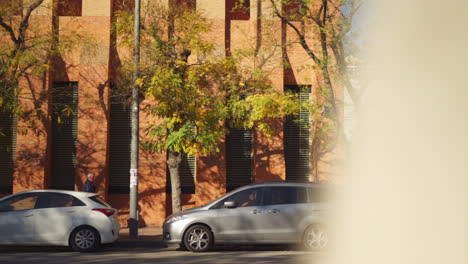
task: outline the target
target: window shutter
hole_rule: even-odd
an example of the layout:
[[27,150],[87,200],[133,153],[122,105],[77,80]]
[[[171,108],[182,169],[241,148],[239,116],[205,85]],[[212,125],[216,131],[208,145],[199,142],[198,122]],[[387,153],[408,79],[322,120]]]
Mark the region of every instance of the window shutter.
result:
[[12,184],[14,169],[14,160],[16,149],[16,118],[11,116],[9,113],[5,114],[2,113],[0,116],[0,193],[8,194],[12,192]]
[[117,100],[112,100],[110,106],[110,116],[109,139],[109,193],[124,193],[128,194],[130,190],[129,186],[130,178],[130,165],[131,143],[131,108],[124,103]]
[[77,131],[78,127],[78,82],[57,82],[53,84],[52,99],[52,133],[51,156],[50,188],[57,189],[73,190],[75,181]]
[[[196,156],[192,155],[185,155],[181,162],[179,169],[179,173],[181,186],[181,192],[184,194],[195,194],[195,183],[196,161]],[[169,170],[167,168],[166,173],[166,182],[167,180],[166,189],[167,193],[172,193],[171,186],[171,182]]]
[[[309,171],[310,149],[309,143],[310,131],[310,122],[309,111],[305,109],[301,109],[298,116],[289,116],[285,119],[283,128],[284,136],[284,150],[286,170],[286,180],[295,181],[309,181]],[[299,100],[302,105],[309,101],[310,90],[310,86],[286,86],[284,90],[291,91],[299,95]]]
[[249,20],[250,18],[250,0],[226,0],[225,4],[226,6],[226,19],[231,20]]
[[57,4],[57,12],[58,16],[82,16],[82,0],[59,0]]
[[229,133],[226,137],[226,170],[227,174],[226,190],[230,191],[239,187],[252,183],[252,130],[229,128]]

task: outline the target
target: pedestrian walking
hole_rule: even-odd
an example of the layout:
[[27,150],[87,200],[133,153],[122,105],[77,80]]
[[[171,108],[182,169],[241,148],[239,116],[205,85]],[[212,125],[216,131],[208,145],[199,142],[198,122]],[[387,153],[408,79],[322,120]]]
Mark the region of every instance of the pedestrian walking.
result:
[[96,187],[94,183],[94,174],[92,173],[88,173],[86,182],[83,184],[82,191],[87,192],[95,193],[96,191]]

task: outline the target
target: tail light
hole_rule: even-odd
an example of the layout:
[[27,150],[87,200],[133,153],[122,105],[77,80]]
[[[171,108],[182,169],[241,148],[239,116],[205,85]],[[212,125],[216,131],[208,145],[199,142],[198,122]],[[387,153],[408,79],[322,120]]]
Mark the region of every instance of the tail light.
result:
[[116,210],[115,209],[107,208],[96,208],[91,210],[96,211],[98,211],[109,217],[115,214]]

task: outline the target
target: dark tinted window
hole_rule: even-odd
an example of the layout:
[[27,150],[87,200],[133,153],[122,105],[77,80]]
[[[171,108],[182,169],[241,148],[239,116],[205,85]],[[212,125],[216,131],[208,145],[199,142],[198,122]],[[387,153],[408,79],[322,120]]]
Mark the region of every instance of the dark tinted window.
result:
[[307,203],[307,192],[306,188],[302,187],[270,187],[265,198],[265,205],[289,204],[303,203]]
[[0,212],[25,210],[34,209],[38,200],[38,198],[39,194],[35,193],[29,193],[27,194],[17,195],[13,197],[1,202],[0,205]]
[[213,205],[212,209],[223,208],[224,206],[224,202],[229,201],[233,201],[237,207],[258,206],[262,204],[262,194],[263,188],[252,188],[250,189],[244,190],[236,193],[222,200],[214,206]]
[[44,193],[40,195],[36,208],[57,208],[64,207],[81,206],[85,206],[85,204],[81,201],[73,196],[67,194],[57,193]]
[[99,196],[91,196],[93,197],[89,197],[89,199],[93,200],[93,201],[98,203],[106,207],[112,208],[111,207],[113,206],[111,206],[103,199]]

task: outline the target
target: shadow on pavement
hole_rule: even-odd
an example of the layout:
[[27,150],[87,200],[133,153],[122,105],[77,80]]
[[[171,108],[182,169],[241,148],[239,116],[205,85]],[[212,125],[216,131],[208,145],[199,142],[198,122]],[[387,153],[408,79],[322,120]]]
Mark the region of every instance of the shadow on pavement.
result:
[[[100,249],[93,253],[87,253],[91,254],[131,250],[133,252],[143,252],[147,251],[154,252],[164,250],[178,252],[189,252],[189,251],[180,249],[179,246],[174,244],[170,245],[163,243],[161,234],[154,236],[139,236],[138,239],[131,239],[127,237],[119,238],[119,240],[112,244],[108,244],[102,245]],[[253,251],[259,252],[278,251],[302,251],[297,246],[289,245],[219,245],[214,247],[210,252],[227,252],[246,251],[244,252]],[[48,253],[66,253],[64,252],[73,253],[73,252],[69,247],[57,246],[0,246],[0,252],[9,253],[23,253],[21,252],[37,253],[41,252]]]
[[0,264],[39,263],[58,264],[69,263],[92,264],[90,263],[135,264],[145,263],[172,264],[208,264],[212,263],[221,264],[244,263],[279,264],[280,263],[304,263],[319,264],[323,263],[324,255],[295,250],[293,247],[282,245],[259,245],[253,246],[249,245],[235,246],[217,246],[212,251],[204,253],[194,253],[178,249],[178,245],[170,245],[167,248],[162,241],[162,236],[141,236],[137,239],[131,239],[127,237],[121,237],[115,244],[104,246],[96,252],[90,253],[80,253],[74,252],[66,247],[46,247],[42,246],[34,247],[30,246],[24,247],[0,247]]

